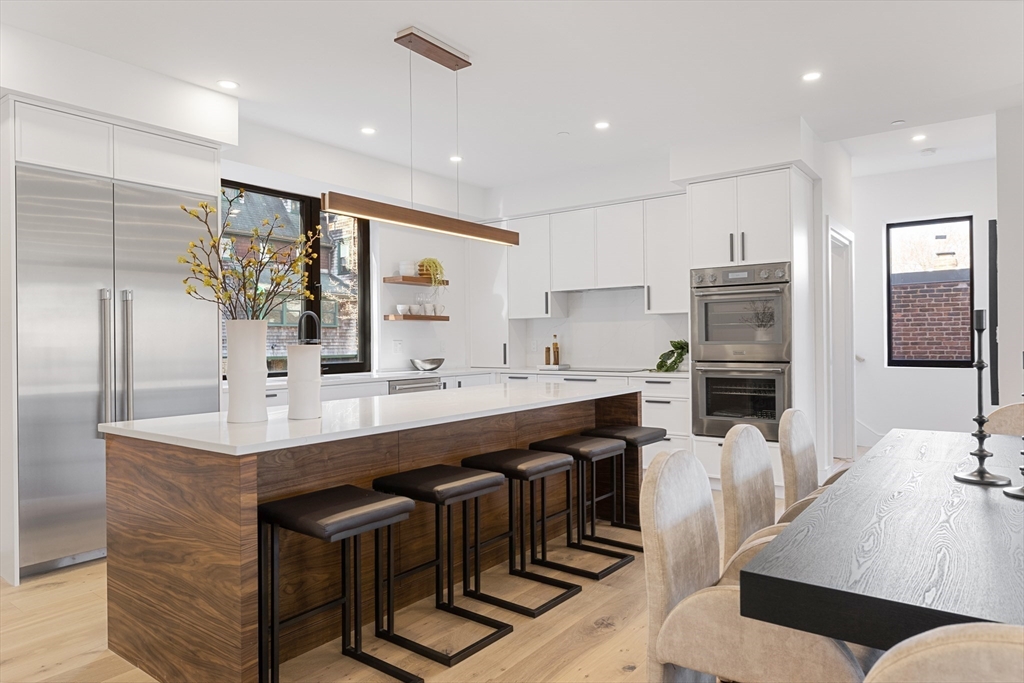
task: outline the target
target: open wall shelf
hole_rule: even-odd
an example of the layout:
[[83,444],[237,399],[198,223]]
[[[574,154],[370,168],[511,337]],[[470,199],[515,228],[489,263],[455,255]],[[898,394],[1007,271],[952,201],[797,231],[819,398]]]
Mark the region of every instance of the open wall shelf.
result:
[[449,321],[451,317],[442,315],[413,315],[409,314],[405,315],[388,314],[383,316],[385,321],[412,321],[416,320],[421,321]]
[[[430,277],[408,276],[389,276],[383,278],[383,283],[394,284],[401,284],[419,286],[433,286],[432,282]],[[448,286],[449,282],[446,280],[442,280],[439,286]]]

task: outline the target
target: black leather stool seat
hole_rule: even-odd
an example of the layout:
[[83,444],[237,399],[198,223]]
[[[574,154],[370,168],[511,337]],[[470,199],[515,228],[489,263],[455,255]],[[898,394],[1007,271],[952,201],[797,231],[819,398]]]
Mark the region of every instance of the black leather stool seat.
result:
[[264,504],[259,508],[266,522],[277,524],[281,527],[326,541],[338,540],[349,535],[392,523],[393,518],[411,513],[415,506],[414,501],[404,497],[386,494],[349,485],[344,485]]
[[641,447],[662,441],[667,435],[667,430],[662,428],[635,426],[612,426],[587,430],[582,433],[583,435],[621,440],[632,446]]
[[572,455],[524,449],[507,449],[499,451],[475,455],[462,460],[463,467],[480,469],[501,473],[507,478],[522,481],[530,481],[568,470],[573,464]]
[[552,451],[569,454],[575,459],[589,462],[599,460],[623,453],[627,445],[622,440],[580,435],[568,435],[531,443],[530,449],[540,451]]
[[500,473],[449,465],[434,465],[377,478],[373,482],[373,488],[379,491],[405,496],[420,501],[437,505],[448,505],[496,491],[504,485],[505,477]]

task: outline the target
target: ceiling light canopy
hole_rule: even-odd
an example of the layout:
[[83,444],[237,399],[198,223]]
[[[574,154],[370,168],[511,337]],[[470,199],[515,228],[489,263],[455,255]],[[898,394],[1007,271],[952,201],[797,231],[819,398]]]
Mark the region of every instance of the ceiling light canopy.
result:
[[375,134],[376,130],[375,128],[371,127],[364,127],[362,128],[361,129],[361,133],[365,135],[371,135]]
[[918,142],[922,141],[926,139],[926,135],[924,134],[917,134],[912,137],[912,141]]
[[225,89],[233,90],[238,88],[240,86],[237,82],[229,80],[218,80],[217,85]]
[[802,79],[805,81],[815,81],[820,79],[822,75],[820,72],[810,72],[803,75]]
[[610,125],[609,122],[605,121],[598,121],[600,122],[595,123],[595,128],[599,130],[603,130],[608,129]]
[[321,195],[321,203],[323,211],[372,220],[380,221],[403,226],[512,246],[519,246],[519,234],[515,232],[418,210],[333,192],[328,192]]

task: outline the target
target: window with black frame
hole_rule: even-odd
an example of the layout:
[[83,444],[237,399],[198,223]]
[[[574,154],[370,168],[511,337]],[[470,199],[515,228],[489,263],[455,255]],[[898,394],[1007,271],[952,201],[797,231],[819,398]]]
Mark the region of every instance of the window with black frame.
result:
[[972,216],[887,224],[888,366],[970,368],[974,355],[974,338],[972,330],[973,275]]
[[[224,240],[225,247],[245,250],[253,228],[262,226],[263,220],[280,216],[274,235],[286,243],[320,225],[321,234],[312,248],[319,257],[306,267],[313,299],[292,298],[282,303],[268,316],[267,351],[268,372],[274,377],[287,374],[287,346],[298,341],[298,319],[305,310],[317,313],[321,320],[322,372],[326,374],[369,371],[370,367],[369,348],[370,333],[369,260],[368,220],[321,212],[320,198],[301,195],[224,180],[221,187],[229,197],[234,197],[243,186],[246,192],[234,202],[225,235],[235,238],[235,243]],[[222,359],[226,361],[226,328],[222,322]]]

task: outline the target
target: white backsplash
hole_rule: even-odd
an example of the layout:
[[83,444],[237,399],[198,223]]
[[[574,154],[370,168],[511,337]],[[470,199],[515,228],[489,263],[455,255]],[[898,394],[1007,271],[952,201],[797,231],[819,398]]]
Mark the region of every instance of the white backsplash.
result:
[[670,340],[689,339],[689,319],[687,314],[667,315],[649,315],[644,312],[644,291],[641,287],[628,289],[598,290],[568,293],[568,317],[561,319],[539,319],[513,322],[514,332],[524,348],[527,368],[543,363],[545,346],[551,346],[553,335],[558,334],[561,362],[577,367],[604,367],[619,368],[632,367],[653,368],[660,354],[670,349]]

